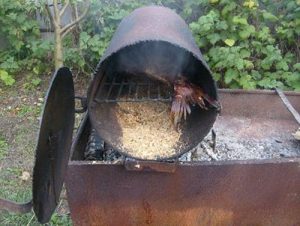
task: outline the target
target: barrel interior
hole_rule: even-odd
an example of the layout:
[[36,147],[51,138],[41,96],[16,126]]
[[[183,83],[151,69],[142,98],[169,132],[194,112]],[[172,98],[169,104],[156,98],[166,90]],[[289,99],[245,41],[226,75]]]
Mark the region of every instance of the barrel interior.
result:
[[[173,133],[175,129],[171,124],[170,112],[173,98],[174,86],[173,82],[180,77],[184,77],[188,80],[197,84],[203,91],[216,99],[216,88],[209,71],[189,52],[180,47],[170,43],[161,41],[144,41],[134,45],[128,46],[111,55],[102,66],[100,72],[96,75],[99,82],[95,82],[93,89],[94,91],[90,97],[89,112],[90,119],[99,136],[107,143],[120,153],[137,159],[154,160],[173,159],[197,146],[197,145],[207,134],[213,125],[217,115],[217,110],[213,108],[209,108],[205,111],[198,106],[191,106],[192,110],[190,115],[188,115],[186,120],[183,119],[177,134]],[[137,120],[140,120],[140,125],[133,125],[142,127],[134,132],[139,136],[141,147],[145,142],[145,148],[156,145],[159,147],[153,149],[158,150],[152,155],[144,155],[135,151],[138,147],[135,149],[125,145],[125,140],[130,145],[135,147],[140,145],[138,143],[131,145],[130,140],[135,140],[134,134],[127,134],[125,127],[129,124],[119,122],[125,117],[118,113],[118,111],[124,103],[129,103],[125,108],[140,108],[139,112],[133,112],[133,116],[144,111],[146,116],[142,116]],[[167,136],[160,142],[162,146],[153,142],[157,133],[158,137]],[[147,127],[148,116],[153,118],[153,124],[148,126],[154,130],[152,130]],[[167,139],[171,141],[167,144],[163,143]],[[150,136],[151,132],[154,136]]]

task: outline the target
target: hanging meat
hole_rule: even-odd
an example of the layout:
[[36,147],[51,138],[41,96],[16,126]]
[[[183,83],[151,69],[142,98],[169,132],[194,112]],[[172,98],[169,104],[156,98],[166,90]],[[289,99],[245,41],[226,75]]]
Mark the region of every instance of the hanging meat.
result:
[[174,82],[174,94],[171,109],[171,117],[175,128],[178,129],[178,125],[182,118],[186,119],[187,115],[191,113],[191,109],[190,105],[197,105],[203,109],[207,110],[208,108],[206,102],[211,106],[216,108],[216,109],[220,110],[220,105],[218,101],[211,98],[206,94],[204,92],[200,87],[188,81],[183,77]]

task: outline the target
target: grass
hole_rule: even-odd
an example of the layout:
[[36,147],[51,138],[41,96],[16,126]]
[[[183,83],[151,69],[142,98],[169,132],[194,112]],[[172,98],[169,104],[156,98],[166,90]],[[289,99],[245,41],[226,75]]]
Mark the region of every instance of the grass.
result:
[[20,108],[19,107],[18,116],[20,117],[24,117],[30,115],[35,116],[35,117],[39,116],[41,112],[41,108],[38,106],[31,106],[25,105]]
[[6,156],[8,148],[8,145],[5,139],[0,135],[0,160],[4,159],[5,155]]
[[[36,139],[39,126],[38,118],[40,114],[43,104],[43,99],[40,98],[44,93],[35,96],[26,96],[26,94],[22,94],[22,100],[17,96],[21,96],[21,94],[15,93],[13,89],[11,90],[6,90],[5,95],[11,98],[9,99],[4,97],[5,103],[0,101],[0,186],[0,198],[6,199],[21,203],[25,203],[32,199],[32,170],[34,162]],[[34,226],[41,225],[37,220],[33,212],[22,214],[9,213],[9,212],[0,210],[0,226]],[[63,198],[54,214],[53,215],[50,222],[45,225],[58,226],[68,226],[72,224],[66,205],[65,195],[63,194]],[[30,173],[31,177],[26,180],[20,178],[24,171]],[[23,101],[23,97],[28,97],[27,101]],[[11,106],[11,110],[7,110],[7,106]]]
[[[11,168],[2,169],[0,172],[0,197],[3,198],[21,203],[29,201],[32,197],[31,186],[31,180],[25,181],[21,180],[20,177],[22,174],[23,169],[16,167],[9,167]],[[37,220],[33,212],[25,214],[18,214],[10,213],[6,211],[2,211],[4,212],[0,212],[0,226],[6,226],[14,225],[19,226],[28,225],[32,226],[41,225]],[[65,226],[71,226],[72,224],[69,214],[59,214],[56,212],[52,217],[50,222],[46,225],[56,226],[60,226],[58,225]]]
[[[9,226],[13,225],[20,226],[30,226],[37,226],[42,225],[38,222],[37,221],[33,212],[30,213],[24,214],[23,215],[15,214],[10,214],[6,216],[4,214],[2,222],[0,219],[0,224],[4,226]],[[52,217],[51,221],[44,225],[53,226],[71,226],[72,224],[69,217],[66,215],[58,215],[56,212]]]

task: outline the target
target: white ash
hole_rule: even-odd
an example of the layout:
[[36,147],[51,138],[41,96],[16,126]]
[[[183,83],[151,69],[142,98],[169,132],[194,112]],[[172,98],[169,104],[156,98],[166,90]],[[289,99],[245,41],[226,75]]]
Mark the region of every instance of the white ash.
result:
[[[258,119],[252,121],[249,119],[231,119],[219,117],[214,126],[216,137],[215,149],[213,148],[214,144],[212,137],[212,133],[210,132],[197,147],[179,157],[179,161],[183,162],[198,161],[217,161],[232,160],[271,159],[299,157],[300,155],[300,142],[295,139],[288,127],[280,128],[285,125],[281,122],[274,120],[271,122],[265,121],[257,123]],[[113,163],[123,161],[125,157],[106,145],[104,149],[98,150],[101,154],[91,159]],[[93,146],[92,144],[90,147],[93,152]],[[87,154],[89,149],[85,150]],[[233,124],[236,126],[231,126]]]
[[179,160],[184,162],[187,161],[210,161],[233,160],[239,160],[262,159],[276,159],[284,157],[295,157],[300,156],[300,142],[290,139],[288,147],[287,144],[279,139],[274,138],[274,139],[269,138],[265,139],[249,139],[237,138],[228,134],[222,133],[218,135],[218,130],[217,133],[215,150],[213,150],[212,139],[211,133],[208,134],[204,139],[196,148],[189,152],[182,155]]
[[[179,162],[202,161],[219,161],[230,160],[273,159],[293,157],[300,157],[300,142],[295,140],[289,140],[290,144],[288,145],[284,142],[282,142],[278,139],[243,139],[234,137],[230,134],[227,136],[223,134],[219,135],[217,130],[216,145],[215,150],[213,147],[213,140],[210,132],[197,147],[179,157]],[[106,149],[98,150],[102,153],[100,158],[98,157],[97,150],[96,152],[93,158],[86,158],[86,160],[98,160],[112,164],[118,163],[124,161],[126,157],[115,151],[110,148]]]

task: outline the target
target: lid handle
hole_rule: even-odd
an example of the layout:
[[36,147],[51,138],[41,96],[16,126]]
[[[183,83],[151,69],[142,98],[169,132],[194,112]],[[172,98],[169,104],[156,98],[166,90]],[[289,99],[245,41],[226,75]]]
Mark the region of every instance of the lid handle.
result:
[[22,214],[30,212],[32,209],[32,200],[26,203],[17,203],[9,200],[1,199],[0,197],[0,209],[2,210],[6,210],[10,212],[18,213]]

